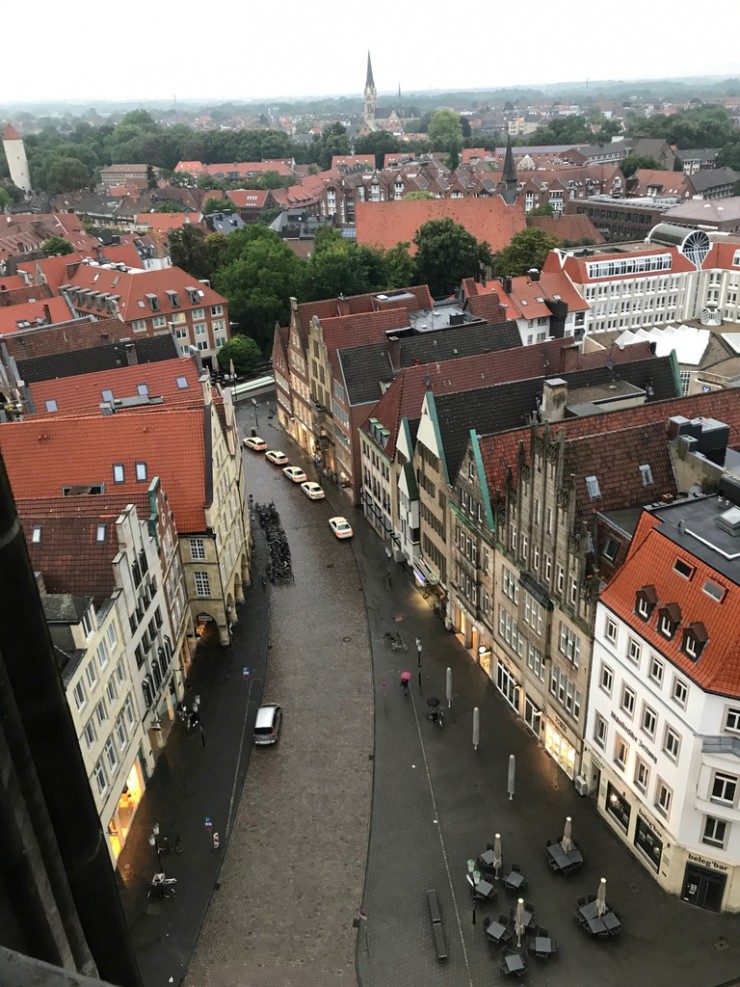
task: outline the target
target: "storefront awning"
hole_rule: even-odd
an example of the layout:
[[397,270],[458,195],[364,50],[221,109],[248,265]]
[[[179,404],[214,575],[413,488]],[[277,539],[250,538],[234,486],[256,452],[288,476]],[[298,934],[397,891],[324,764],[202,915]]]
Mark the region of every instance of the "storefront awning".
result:
[[422,558],[416,558],[413,563],[414,575],[421,584],[426,585],[435,585],[439,584],[440,580],[439,574],[435,568],[428,563]]

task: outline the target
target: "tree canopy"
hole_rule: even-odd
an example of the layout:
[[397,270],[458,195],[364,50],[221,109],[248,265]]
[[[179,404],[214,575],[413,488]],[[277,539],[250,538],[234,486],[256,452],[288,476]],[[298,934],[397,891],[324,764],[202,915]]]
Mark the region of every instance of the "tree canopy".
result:
[[225,372],[229,371],[232,361],[236,375],[245,375],[251,372],[260,360],[261,356],[260,347],[253,338],[240,333],[235,335],[219,349],[217,357],[220,368]]
[[41,245],[41,249],[45,256],[52,256],[67,255],[73,253],[74,249],[71,243],[63,238],[56,235],[54,235],[45,240]]
[[432,151],[441,151],[446,153],[450,160],[450,166],[455,169],[459,161],[459,155],[463,145],[463,130],[460,117],[456,112],[450,109],[443,108],[436,111],[431,115],[427,130],[428,138]]
[[630,178],[639,170],[663,170],[663,166],[656,159],[648,155],[634,154],[630,154],[621,162],[621,170],[625,178]]
[[494,268],[496,276],[519,276],[524,274],[532,268],[541,269],[550,250],[559,245],[559,239],[546,231],[533,227],[521,231],[514,235],[509,245],[500,250],[495,257]]
[[383,166],[385,154],[396,153],[400,151],[401,145],[399,140],[396,136],[385,131],[375,131],[363,136],[358,137],[355,142],[354,149],[356,154],[367,154],[371,153],[375,155],[375,167],[380,170]]
[[478,278],[484,270],[492,265],[492,255],[488,243],[478,241],[463,227],[449,218],[431,220],[422,225],[413,240],[417,248],[415,258],[416,282],[428,284],[431,294],[436,297],[446,296],[455,291],[463,277]]

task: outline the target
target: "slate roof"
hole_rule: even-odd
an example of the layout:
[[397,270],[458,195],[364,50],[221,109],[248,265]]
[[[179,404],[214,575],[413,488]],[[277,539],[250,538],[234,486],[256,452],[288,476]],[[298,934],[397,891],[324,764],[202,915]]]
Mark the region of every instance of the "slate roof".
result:
[[722,185],[733,184],[740,180],[740,173],[728,167],[721,167],[721,168],[702,170],[694,173],[691,177],[691,181],[697,193],[702,193]]
[[417,364],[430,364],[520,347],[521,339],[515,323],[506,322],[496,326],[482,325],[464,325],[438,332],[414,335],[398,339],[398,367],[392,365],[390,344],[383,342],[347,349],[340,347],[338,351],[350,403],[356,405],[378,400],[383,392],[382,384],[391,381],[400,367],[411,367]]
[[[36,411],[35,417],[51,415],[90,414],[99,413],[104,393],[110,391],[114,400],[143,399],[138,389],[146,386],[149,398],[163,402],[155,406],[162,407],[176,404],[203,403],[200,381],[202,374],[191,357],[179,357],[170,360],[118,367],[114,369],[36,382],[29,387]],[[55,401],[56,410],[50,412],[46,404]],[[139,407],[146,408],[151,406],[142,402]]]
[[390,248],[401,242],[411,242],[410,253],[415,254],[414,237],[418,229],[428,220],[448,218],[461,225],[479,241],[487,241],[494,253],[509,244],[514,234],[526,228],[523,199],[508,207],[499,195],[479,198],[449,198],[418,201],[356,202],[355,208],[357,243],[379,247]]
[[79,374],[129,366],[130,346],[139,365],[162,360],[170,360],[179,355],[173,336],[169,332],[155,337],[143,337],[130,341],[94,346],[76,351],[54,353],[28,359],[18,358],[17,363],[20,377],[28,384],[58,377],[73,377]]
[[[737,565],[734,579],[718,573],[709,563],[692,552],[691,537],[677,537],[674,525],[689,510],[707,510],[707,504],[698,501],[686,505],[678,504],[653,514],[643,513],[626,561],[602,593],[601,600],[653,648],[667,658],[683,675],[697,683],[706,691],[735,698],[740,697],[740,588],[737,581]],[[695,623],[703,623],[708,639],[697,661],[692,661],[681,649],[684,628]],[[680,608],[681,622],[671,641],[657,631],[661,606],[675,604]],[[654,587],[659,602],[646,622],[635,614],[636,592],[647,585]],[[708,579],[727,590],[720,603],[702,589]],[[684,578],[673,568],[678,557],[696,568],[691,579]]]
[[89,348],[123,338],[130,338],[131,328],[115,318],[109,318],[96,321],[89,315],[52,326],[43,326],[20,330],[15,333],[6,335],[4,341],[11,356],[20,359],[46,355],[60,351],[70,351]]
[[[451,481],[456,475],[467,444],[470,429],[475,428],[479,435],[488,435],[526,425],[537,409],[544,381],[553,374],[546,375],[457,394],[434,397],[448,472]],[[643,387],[647,379],[652,379],[656,400],[663,400],[676,395],[676,385],[671,358],[654,358],[625,363],[616,370],[604,366],[557,374],[573,389],[584,386],[607,386],[614,379],[625,381],[639,387]]]
[[[201,532],[206,528],[205,507],[210,504],[211,464],[206,455],[205,439],[209,417],[216,410],[201,406],[158,410],[144,414],[123,412],[110,416],[67,417],[53,416],[6,423],[0,432],[0,449],[16,499],[60,497],[64,486],[105,484],[107,490],[123,491],[128,495],[139,493],[148,486],[154,476],[160,476],[163,491],[167,494],[180,532]],[[137,483],[135,465],[138,461],[146,463],[148,480]],[[124,483],[114,485],[113,464],[124,466]]]

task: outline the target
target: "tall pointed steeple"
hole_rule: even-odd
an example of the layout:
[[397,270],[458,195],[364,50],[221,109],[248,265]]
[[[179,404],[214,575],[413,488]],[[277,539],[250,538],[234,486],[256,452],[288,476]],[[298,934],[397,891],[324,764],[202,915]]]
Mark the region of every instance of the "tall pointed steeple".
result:
[[368,50],[367,64],[367,68],[365,90],[371,89],[375,90],[375,86],[373,76],[370,52]]
[[375,129],[375,118],[377,103],[377,93],[373,76],[370,52],[368,52],[366,82],[364,91],[363,120],[366,126],[371,130]]
[[502,188],[500,193],[507,205],[512,205],[516,200],[518,192],[516,171],[515,167],[511,139],[510,134],[507,140],[507,145],[502,176]]

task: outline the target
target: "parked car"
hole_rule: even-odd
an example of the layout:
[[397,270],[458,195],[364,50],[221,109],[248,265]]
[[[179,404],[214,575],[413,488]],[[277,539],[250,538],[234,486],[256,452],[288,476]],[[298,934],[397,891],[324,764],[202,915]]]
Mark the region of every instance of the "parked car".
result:
[[304,493],[309,499],[316,500],[325,499],[325,490],[317,483],[312,481],[308,481],[301,483],[301,488]]
[[286,466],[283,470],[285,477],[295,483],[302,483],[307,480],[305,472],[299,467],[295,466]]
[[329,526],[338,539],[347,539],[353,537],[353,531],[348,521],[343,516],[337,516],[329,519]]
[[243,442],[244,446],[254,451],[261,452],[267,450],[267,444],[265,440],[257,436],[253,436],[244,438]]
[[281,706],[274,703],[261,705],[257,712],[254,735],[254,741],[256,745],[271,745],[277,743],[279,736],[283,713]]
[[281,450],[270,450],[265,453],[266,459],[275,465],[282,466],[288,463],[288,458]]

